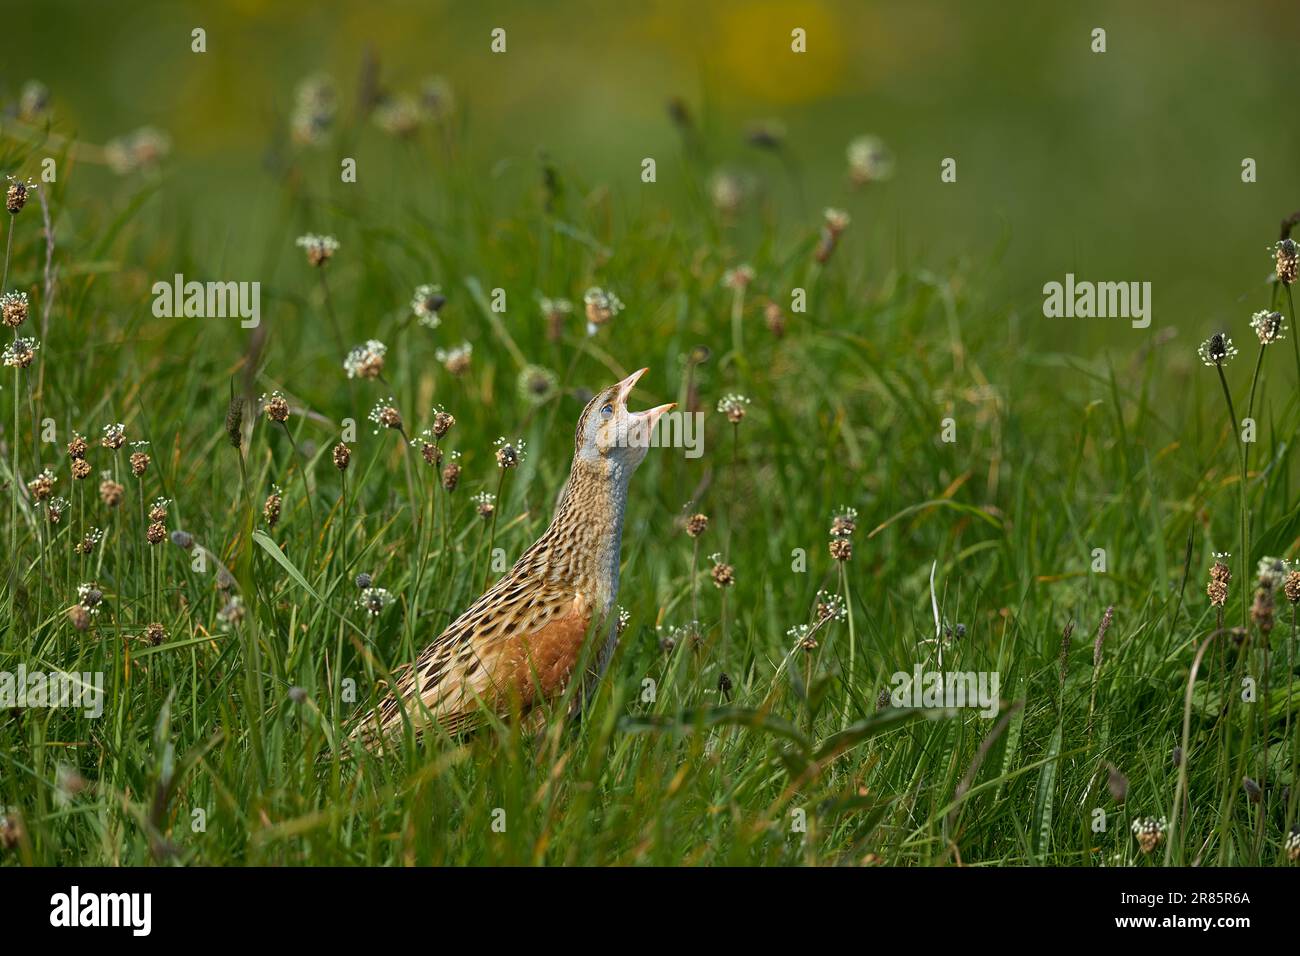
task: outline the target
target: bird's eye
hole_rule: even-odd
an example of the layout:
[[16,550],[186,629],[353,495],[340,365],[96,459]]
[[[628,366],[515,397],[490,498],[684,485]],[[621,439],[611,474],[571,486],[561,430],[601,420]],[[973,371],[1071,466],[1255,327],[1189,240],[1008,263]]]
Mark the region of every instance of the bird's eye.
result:
[[612,417],[614,410],[613,405],[607,402],[600,410],[601,418],[606,419]]

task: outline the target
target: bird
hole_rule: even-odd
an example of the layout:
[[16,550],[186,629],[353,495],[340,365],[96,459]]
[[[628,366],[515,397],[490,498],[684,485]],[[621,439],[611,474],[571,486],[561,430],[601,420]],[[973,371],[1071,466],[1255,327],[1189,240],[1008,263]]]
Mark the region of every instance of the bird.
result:
[[460,735],[479,727],[490,713],[504,719],[515,713],[539,726],[545,722],[547,705],[564,695],[582,662],[582,690],[591,690],[603,674],[617,642],[617,623],[613,612],[619,584],[622,529],[630,478],[646,456],[654,426],[675,402],[634,413],[626,405],[633,387],[648,370],[644,367],[592,396],[578,418],[572,464],[549,526],[494,585],[460,614],[413,661],[396,672],[392,690],[373,710],[365,711],[350,734],[366,748],[381,750],[409,724],[418,738],[436,725],[449,735]]

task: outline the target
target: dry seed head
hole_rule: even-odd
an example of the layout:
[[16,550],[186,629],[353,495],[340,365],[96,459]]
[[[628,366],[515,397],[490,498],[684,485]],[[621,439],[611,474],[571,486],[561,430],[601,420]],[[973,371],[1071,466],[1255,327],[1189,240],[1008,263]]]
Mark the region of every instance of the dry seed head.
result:
[[1204,364],[1208,367],[1221,367],[1227,364],[1238,352],[1230,337],[1221,332],[1216,332],[1201,344],[1198,348],[1198,354]]
[[713,554],[710,559],[714,564],[710,574],[716,587],[723,589],[731,587],[735,581],[734,566],[721,561],[721,554]]
[[435,357],[444,367],[450,373],[457,376],[464,374],[470,367],[473,349],[471,343],[465,342],[459,346],[449,349],[439,348],[435,350]]
[[1281,587],[1284,582],[1287,571],[1287,565],[1284,560],[1274,557],[1263,557],[1257,565],[1257,576],[1259,585],[1273,589]]
[[749,184],[738,175],[725,171],[719,171],[714,173],[710,180],[710,195],[715,208],[726,216],[731,216],[738,212],[745,201],[749,192]]
[[84,459],[74,459],[71,464],[71,471],[72,477],[76,480],[83,480],[91,475],[92,468],[89,462]]
[[6,207],[11,216],[17,215],[24,207],[29,197],[30,191],[37,188],[34,182],[29,179],[25,180],[11,176],[8,176],[9,184],[6,196]]
[[91,614],[82,604],[76,604],[67,610],[67,617],[74,627],[79,631],[87,631],[91,622]]
[[1256,590],[1250,613],[1253,622],[1262,634],[1266,636],[1273,630],[1275,604],[1272,588],[1261,586]]
[[374,434],[379,434],[381,428],[385,428],[401,430],[403,426],[403,420],[400,414],[393,404],[394,400],[391,396],[386,399],[380,401],[375,404],[368,415],[368,419],[379,427],[374,430]]
[[47,521],[51,524],[59,524],[63,515],[69,507],[69,502],[65,499],[61,497],[55,497],[48,502],[46,506],[46,513]]
[[419,94],[419,102],[422,113],[426,119],[438,123],[444,122],[452,116],[456,108],[456,99],[453,88],[444,76],[431,76],[422,81]]
[[1228,585],[1232,576],[1231,571],[1225,561],[1230,555],[1226,553],[1215,553],[1215,561],[1210,570],[1210,580],[1207,586],[1207,591],[1212,607],[1224,607],[1229,593]]
[[433,422],[433,433],[436,438],[440,439],[446,435],[455,424],[455,420],[454,416],[444,410],[439,409],[435,411]]
[[243,622],[246,613],[242,598],[234,594],[227,603],[218,613],[218,618],[225,626],[238,626]]
[[4,366],[19,369],[25,369],[31,366],[40,347],[38,341],[34,338],[24,338],[20,337],[11,342],[0,355]]
[[550,341],[558,341],[562,338],[565,319],[573,312],[573,305],[569,300],[561,298],[556,299],[542,298],[540,302],[540,308],[547,324],[547,336]]
[[143,452],[138,451],[131,454],[129,460],[130,466],[133,476],[140,478],[147,472],[151,460],[149,455]]
[[340,442],[334,447],[332,455],[335,467],[341,472],[346,471],[350,462],[350,448],[345,444]]
[[119,175],[125,175],[134,171],[155,168],[171,149],[171,139],[164,133],[151,127],[142,127],[125,136],[115,138],[106,144],[104,150],[110,168]]
[[385,608],[393,602],[393,597],[387,590],[382,588],[368,587],[363,590],[358,600],[358,606],[364,609],[370,616],[375,617],[379,616]]
[[0,319],[6,327],[17,328],[27,320],[29,308],[27,294],[22,292],[7,292],[0,296]]
[[832,538],[848,538],[856,531],[858,512],[853,508],[844,505],[838,512],[833,515],[829,533]]
[[74,545],[74,552],[84,555],[90,555],[103,538],[103,531],[97,528],[92,528],[85,534],[81,540]]
[[837,237],[845,231],[850,223],[850,215],[845,211],[833,208],[826,208],[824,212],[825,229],[832,236]]
[[500,436],[495,443],[496,447],[495,458],[499,468],[508,469],[516,467],[526,459],[526,443],[522,438],[511,442]]
[[584,302],[589,334],[594,334],[597,328],[606,324],[624,309],[624,304],[614,292],[597,287],[591,287],[584,294]]
[[1250,322],[1250,327],[1254,330],[1261,345],[1268,345],[1285,338],[1286,327],[1285,318],[1281,312],[1264,310],[1254,313]]
[[1300,571],[1293,570],[1288,573],[1283,587],[1284,593],[1288,601],[1293,605],[1300,604]]
[[339,247],[338,241],[331,236],[312,234],[306,234],[296,239],[296,245],[305,250],[308,263],[314,267],[320,267],[330,260]]
[[1256,781],[1246,775],[1242,780],[1243,788],[1250,802],[1256,804],[1261,803],[1262,794],[1262,790],[1260,786]]
[[1118,803],[1124,803],[1128,795],[1129,783],[1127,777],[1114,766],[1110,764],[1108,774],[1107,787],[1113,798]]
[[348,378],[375,379],[381,377],[384,367],[387,347],[381,340],[372,339],[351,349],[344,361],[343,366]]
[[78,586],[78,603],[91,613],[96,615],[103,598],[103,592],[93,583],[84,583]]
[[0,815],[0,849],[14,849],[21,842],[26,833],[22,826],[22,821],[17,812]]
[[846,150],[850,181],[856,186],[860,186],[888,179],[892,175],[894,164],[893,156],[885,145],[879,138],[869,135],[862,135],[851,141]]
[[748,288],[756,276],[754,269],[745,263],[733,269],[729,269],[724,273],[722,283],[726,287],[738,291],[742,291]]
[[[443,456],[442,450],[436,444],[422,438],[418,439],[413,439],[411,445],[420,447],[420,452],[422,457],[427,464],[432,467],[439,467]],[[430,435],[427,431],[425,434]]]
[[709,524],[709,520],[708,516],[702,513],[697,513],[688,517],[686,521],[686,533],[692,538],[697,538],[703,534],[707,529]]
[[46,117],[50,107],[50,92],[47,86],[38,80],[33,79],[25,82],[20,92],[18,115],[26,122],[36,122]]
[[851,559],[853,549],[851,540],[848,538],[834,538],[829,543],[829,552],[831,557],[835,560],[841,562],[846,562]]
[[167,531],[165,525],[161,522],[150,523],[146,531],[146,541],[151,545],[155,545],[161,543],[167,536]]
[[47,468],[29,482],[27,486],[29,494],[38,502],[44,501],[52,496],[54,484],[59,479]]
[[731,424],[736,425],[743,421],[747,413],[747,408],[751,403],[750,399],[742,395],[733,393],[724,396],[717,404],[717,411],[725,415]]
[[115,508],[121,504],[124,496],[124,486],[109,478],[105,478],[99,485],[99,494],[106,507]]
[[768,301],[764,308],[764,316],[767,329],[778,339],[784,335],[786,324],[785,316],[779,304],[774,301]]
[[660,632],[660,636],[658,639],[658,644],[661,650],[665,653],[669,653],[676,647],[676,629],[672,630],[667,633],[663,633],[662,624],[657,628]]
[[445,490],[451,492],[455,490],[457,486],[461,472],[461,466],[454,459],[458,453],[453,452],[453,460],[448,463],[443,469],[442,474],[442,484]]
[[1215,561],[1210,570],[1210,577],[1212,581],[1216,581],[1226,585],[1230,582],[1232,574],[1231,570],[1224,559],[1232,557],[1227,553],[1215,553]]
[[278,521],[281,513],[282,495],[281,489],[277,486],[273,486],[272,490],[265,501],[263,511],[263,516],[269,528],[273,528]]
[[1143,854],[1150,854],[1163,842],[1166,828],[1166,818],[1147,817],[1135,819],[1131,825],[1131,829]]
[[522,400],[532,405],[541,405],[554,398],[558,391],[558,378],[554,372],[547,368],[537,365],[529,365],[520,371],[517,381],[517,391]]
[[67,445],[67,453],[71,459],[80,459],[84,458],[89,446],[84,436],[77,432],[73,432],[73,436]]
[[446,298],[442,295],[440,286],[432,284],[418,286],[411,301],[411,308],[420,325],[430,328],[437,328],[440,324],[440,310],[446,303]]
[[102,430],[101,446],[115,450],[120,449],[126,443],[125,432],[125,426],[121,423],[112,423],[104,426]]
[[227,415],[225,421],[225,429],[231,446],[239,450],[242,444],[242,428],[244,400],[240,398],[232,398],[229,403]]
[[839,231],[831,227],[828,221],[821,231],[820,237],[814,252],[815,261],[824,266],[831,258],[838,244]]
[[1099,667],[1102,660],[1102,652],[1105,636],[1111,625],[1114,615],[1114,605],[1109,605],[1103,615],[1094,643],[1094,668]]
[[1294,283],[1300,270],[1300,247],[1293,239],[1287,238],[1274,245],[1276,275],[1279,281],[1288,286]]
[[164,626],[160,623],[154,623],[147,624],[142,635],[144,641],[148,644],[155,647],[160,645],[167,639],[167,632]]
[[261,403],[268,419],[277,423],[285,423],[290,416],[290,406],[283,393],[277,390],[268,395],[262,395]]
[[165,520],[168,514],[168,509],[170,504],[170,500],[159,496],[153,503],[149,511],[149,520],[152,522],[161,522]]
[[337,109],[337,99],[334,84],[330,77],[320,74],[308,77],[300,82],[295,92],[295,105],[291,118],[291,128],[294,141],[306,145],[317,145],[324,139],[333,125]]
[[376,125],[387,134],[403,139],[409,139],[418,132],[424,118],[417,100],[408,93],[384,98],[373,111],[373,118]]
[[845,619],[847,615],[847,606],[841,594],[823,591],[818,591],[816,596],[815,615],[818,621],[836,621]]

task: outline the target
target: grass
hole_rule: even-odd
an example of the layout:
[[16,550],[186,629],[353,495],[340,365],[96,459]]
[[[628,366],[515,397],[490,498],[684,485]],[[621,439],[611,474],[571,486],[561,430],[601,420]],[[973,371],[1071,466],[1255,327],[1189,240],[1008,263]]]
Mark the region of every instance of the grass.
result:
[[[462,131],[430,131],[384,148],[393,174],[382,186],[341,183],[328,150],[296,154],[255,185],[227,237],[188,221],[179,172],[148,170],[118,181],[60,151],[61,175],[4,226],[12,251],[7,288],[28,291],[41,348],[30,369],[5,369],[3,457],[7,561],[0,668],[105,674],[105,713],[34,707],[0,717],[3,864],[857,864],[962,865],[1283,864],[1296,810],[1295,614],[1282,598],[1267,642],[1245,613],[1254,588],[1239,573],[1264,554],[1291,557],[1300,531],[1291,491],[1300,394],[1284,353],[1264,355],[1252,402],[1259,424],[1251,471],[1226,424],[1219,383],[1186,343],[1154,329],[1126,348],[1088,358],[1027,348],[1021,324],[1044,321],[980,297],[989,262],[916,264],[884,251],[871,223],[873,189],[772,180],[789,209],[804,188],[855,218],[826,258],[819,205],[782,215],[758,197],[732,217],[707,202],[708,170],[690,149],[659,173],[684,185],[583,183],[581,170],[523,163],[491,168]],[[333,745],[351,717],[496,574],[542,531],[568,466],[581,396],[647,364],[640,407],[672,399],[705,413],[704,455],[654,448],[632,483],[619,600],[629,619],[606,677],[576,723],[555,715],[535,737],[501,721],[466,739],[433,738],[343,760]],[[940,667],[999,675],[1001,713],[877,708],[894,672]],[[150,285],[180,272],[188,279],[261,280],[262,326],[250,331],[233,319],[154,317]],[[395,430],[371,427],[367,411],[390,396],[412,438],[444,407],[457,421],[439,445],[464,468],[453,492]],[[591,284],[616,291],[628,308],[590,337],[575,314],[554,342],[537,304],[542,296],[580,298]],[[1240,647],[1205,598],[1205,574],[1217,551],[1238,554],[1225,625],[1248,621]],[[338,339],[387,343],[383,380],[347,379]],[[3,169],[33,171],[50,147],[24,129],[0,142]],[[46,521],[24,486],[48,466],[69,506],[57,525]],[[447,298],[439,329],[422,328],[409,313],[412,289],[436,281]],[[143,477],[97,439],[115,421],[152,456]],[[850,561],[832,561],[827,529],[844,505],[859,512]],[[168,498],[165,529],[190,534],[196,547],[146,543],[149,505]],[[340,250],[318,271],[293,242],[308,230],[338,236]],[[553,370],[560,387],[538,405],[516,387],[526,364]],[[64,448],[75,429],[90,437],[91,478],[74,482]],[[1162,845],[1144,855],[1129,826],[1142,817],[1168,818]],[[526,458],[509,476],[495,468],[495,438],[524,438]],[[68,616],[88,582],[104,594],[85,631]],[[394,599],[375,616],[358,605],[361,572]],[[453,376],[435,354],[465,340],[474,346],[469,370]],[[847,619],[815,624],[819,590],[847,598]],[[258,412],[257,399],[280,389],[292,408],[283,428]],[[738,426],[713,408],[732,392],[751,399]],[[104,472],[124,486],[121,505],[107,508],[96,491]],[[772,335],[762,318],[768,296],[783,306],[786,334]],[[1224,370],[1240,408],[1247,387],[1245,358]],[[743,297],[722,281],[742,261],[756,272]],[[231,397],[245,400],[237,450],[226,432]],[[709,555],[734,566],[734,586],[715,587]],[[699,540],[685,535],[683,517],[701,511],[712,520]],[[347,472],[330,458],[351,419]],[[269,528],[262,505],[278,485],[282,514]],[[477,492],[499,495],[489,523],[476,513]],[[72,548],[93,527],[104,537],[89,555]],[[1257,703],[1238,701],[1244,676],[1254,677]],[[807,312],[790,310],[794,288],[807,290]],[[161,645],[142,640],[153,622],[168,632]],[[798,625],[817,626],[802,649]]]

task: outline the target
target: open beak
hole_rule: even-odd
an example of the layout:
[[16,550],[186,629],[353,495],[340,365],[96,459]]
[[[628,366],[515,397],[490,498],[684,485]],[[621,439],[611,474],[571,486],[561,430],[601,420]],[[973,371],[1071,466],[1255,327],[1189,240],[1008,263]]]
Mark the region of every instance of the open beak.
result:
[[618,390],[617,394],[620,401],[625,404],[633,388],[637,382],[648,370],[648,368],[641,368],[619,382],[616,386]]
[[[668,403],[640,412],[629,412],[630,417],[642,424],[648,434],[663,414],[675,407],[675,403]],[[649,369],[641,368],[617,384],[619,400],[626,406],[627,400],[635,384]]]

